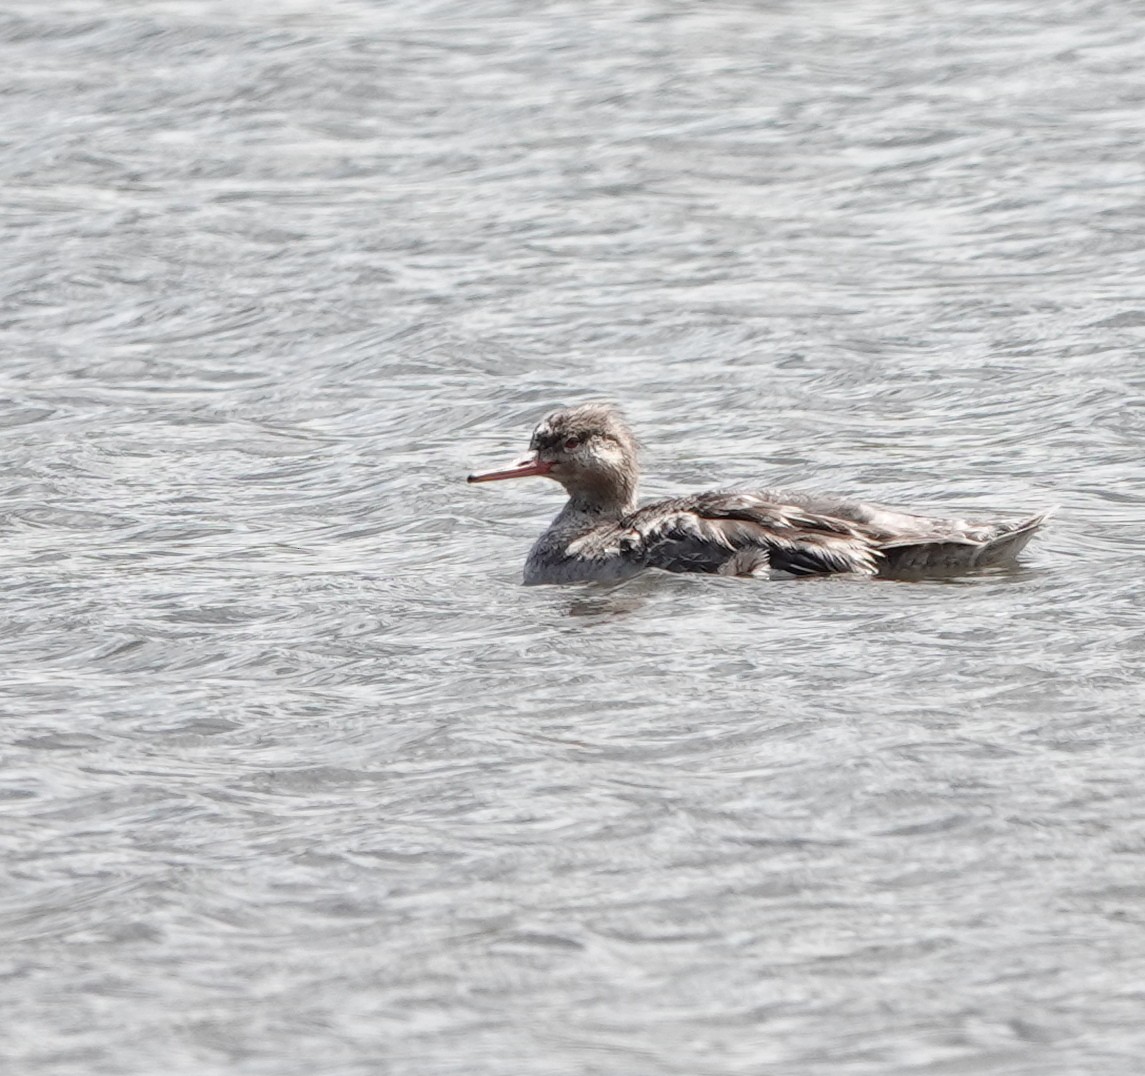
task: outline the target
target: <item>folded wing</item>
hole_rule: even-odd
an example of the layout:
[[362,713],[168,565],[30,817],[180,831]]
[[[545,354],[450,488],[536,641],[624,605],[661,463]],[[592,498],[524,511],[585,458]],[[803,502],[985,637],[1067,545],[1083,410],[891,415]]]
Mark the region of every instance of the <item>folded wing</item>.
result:
[[744,575],[771,568],[799,575],[848,572],[870,575],[877,573],[879,557],[874,530],[862,524],[814,512],[798,505],[780,503],[760,494],[712,492],[673,500],[661,501],[632,513],[621,522],[616,535],[622,557],[643,567],[654,567],[676,572],[703,572]]

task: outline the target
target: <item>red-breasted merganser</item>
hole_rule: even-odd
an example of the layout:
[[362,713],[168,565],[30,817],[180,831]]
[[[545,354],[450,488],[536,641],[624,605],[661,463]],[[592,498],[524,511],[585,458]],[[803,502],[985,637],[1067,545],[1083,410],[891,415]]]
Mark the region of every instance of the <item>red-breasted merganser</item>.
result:
[[888,575],[960,571],[1010,562],[1045,521],[1047,512],[1016,521],[988,522],[929,518],[876,505],[823,495],[774,490],[707,492],[636,506],[635,496],[639,473],[636,440],[619,410],[608,404],[592,403],[549,413],[533,431],[528,456],[506,469],[468,476],[472,484],[535,475],[559,481],[569,496],[567,504],[529,552],[524,571],[525,585],[621,580],[650,567],[669,571],[748,576],[775,570],[798,575],[837,573]]

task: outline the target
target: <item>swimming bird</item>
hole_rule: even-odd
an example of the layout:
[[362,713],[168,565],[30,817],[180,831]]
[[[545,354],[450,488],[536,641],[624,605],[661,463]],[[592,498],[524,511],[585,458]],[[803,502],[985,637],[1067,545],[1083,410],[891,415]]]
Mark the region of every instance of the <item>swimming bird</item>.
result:
[[931,518],[874,504],[824,495],[779,490],[711,491],[636,506],[639,471],[637,441],[619,409],[609,404],[591,403],[551,412],[534,428],[526,457],[507,468],[467,476],[470,484],[541,475],[559,483],[568,495],[567,503],[528,553],[523,580],[526,585],[621,580],[651,567],[669,571],[745,576],[782,572],[797,575],[844,573],[886,576],[957,572],[1011,562],[1048,517],[1046,512],[1013,521],[994,522]]

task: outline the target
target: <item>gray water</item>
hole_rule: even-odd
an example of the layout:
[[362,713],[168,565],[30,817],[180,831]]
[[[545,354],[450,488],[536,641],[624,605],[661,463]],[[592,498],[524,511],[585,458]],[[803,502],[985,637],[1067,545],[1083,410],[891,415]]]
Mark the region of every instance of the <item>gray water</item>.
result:
[[[15,0],[0,17],[3,706],[0,755],[0,1055],[4,1074],[355,1076],[1140,1074],[1145,1053],[1145,604],[1141,582],[1145,416],[1145,8],[1119,1],[754,2],[443,0],[439,2]],[[647,495],[750,482],[833,490],[916,508],[993,515],[1061,506],[1017,568],[944,581],[743,580],[648,575],[621,587],[521,588],[520,564],[560,499],[543,480],[468,489],[464,474],[514,458],[547,408],[595,397],[623,402],[647,446]]]

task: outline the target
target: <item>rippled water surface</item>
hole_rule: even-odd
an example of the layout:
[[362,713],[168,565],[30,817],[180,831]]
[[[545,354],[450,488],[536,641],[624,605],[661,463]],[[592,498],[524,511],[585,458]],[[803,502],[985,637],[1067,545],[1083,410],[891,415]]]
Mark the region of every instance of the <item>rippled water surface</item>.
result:
[[[0,768],[0,1053],[13,1076],[265,1074],[269,1076],[1139,1074],[1145,1041],[1145,792],[1143,786],[1145,319],[1145,14],[1138,4],[977,0],[819,2],[282,2],[15,0],[0,16],[3,674]],[[647,494],[751,482],[836,490],[914,507],[988,514],[1062,506],[1017,569],[946,581],[744,580],[648,575],[621,587],[520,588],[522,557],[560,499],[540,480],[469,489],[464,473],[513,458],[547,408],[593,397],[622,401],[647,444]]]

